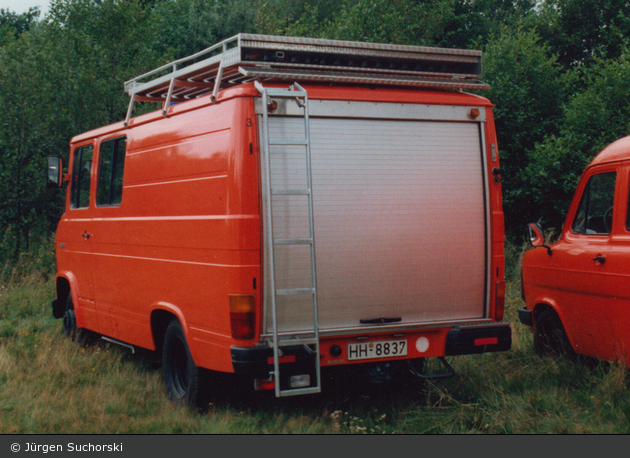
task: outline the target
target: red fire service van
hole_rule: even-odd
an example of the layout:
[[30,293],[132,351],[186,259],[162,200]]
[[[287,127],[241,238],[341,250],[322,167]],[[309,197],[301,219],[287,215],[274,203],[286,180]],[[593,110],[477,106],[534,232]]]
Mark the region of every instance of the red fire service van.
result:
[[[482,54],[477,51],[240,34],[193,56],[169,64],[127,82],[124,87],[131,97],[127,120],[78,135],[71,140],[68,172],[64,175],[60,158],[49,158],[49,183],[67,187],[67,204],[56,233],[57,275],[53,312],[69,335],[91,332],[116,343],[153,350],[162,355],[164,378],[170,398],[192,406],[204,395],[203,374],[208,370],[250,376],[256,389],[273,389],[278,396],[321,392],[321,370],[348,365],[377,372],[411,369],[423,377],[422,362],[429,357],[440,358],[447,370],[432,377],[453,375],[445,356],[509,350],[512,332],[504,320],[504,234],[499,159],[491,102],[463,91],[487,88],[480,80]],[[162,110],[132,117],[135,102],[162,102]]]
[[526,252],[522,266],[522,284],[526,307],[519,310],[520,321],[533,329],[535,350],[540,354],[563,354],[571,358],[578,354],[630,365],[630,301],[630,213],[629,209],[630,137],[626,137],[606,147],[584,171],[567,215],[560,240],[554,245],[546,247],[540,223],[529,224],[529,232],[532,245],[539,248]]

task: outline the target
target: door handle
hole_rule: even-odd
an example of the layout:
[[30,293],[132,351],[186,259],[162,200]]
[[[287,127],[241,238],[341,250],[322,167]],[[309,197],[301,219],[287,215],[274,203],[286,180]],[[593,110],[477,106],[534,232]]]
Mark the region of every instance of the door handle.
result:
[[606,259],[606,257],[601,255],[594,257],[593,260],[594,261],[597,263],[604,264]]
[[82,237],[87,240],[88,239],[90,238],[91,234],[88,232],[85,233],[84,234],[83,232]]

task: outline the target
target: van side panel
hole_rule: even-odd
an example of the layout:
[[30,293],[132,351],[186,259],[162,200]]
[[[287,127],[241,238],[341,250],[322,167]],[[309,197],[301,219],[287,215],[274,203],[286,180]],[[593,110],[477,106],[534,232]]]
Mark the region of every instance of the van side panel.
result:
[[254,107],[250,99],[235,99],[222,104],[207,107],[127,130],[127,147],[122,202],[120,206],[95,208],[93,244],[96,305],[100,332],[131,344],[151,349],[155,348],[150,325],[150,313],[156,309],[168,310],[182,321],[196,364],[226,372],[232,369],[228,349],[232,343],[229,312],[229,294],[256,294],[253,278],[260,278],[260,228],[258,204],[258,167],[249,145],[255,137],[254,126],[246,122],[248,106]]
[[501,184],[502,180],[499,159],[499,153],[496,132],[494,128],[494,117],[491,109],[487,107],[486,112],[487,121],[485,124],[486,150],[485,154],[486,158],[487,176],[489,177],[489,194],[488,199],[491,215],[490,224],[491,242],[490,291],[490,297],[495,300],[490,301],[494,309],[489,311],[496,320],[501,322],[503,315],[503,308],[499,313],[497,319],[495,314],[497,287],[497,282],[504,282],[505,266],[504,243],[505,243],[504,214],[502,206],[502,188]]

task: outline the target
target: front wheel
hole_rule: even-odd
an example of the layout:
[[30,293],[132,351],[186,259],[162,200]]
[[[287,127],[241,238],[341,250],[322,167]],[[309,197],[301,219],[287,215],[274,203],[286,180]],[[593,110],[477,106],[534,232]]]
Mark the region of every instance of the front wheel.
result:
[[68,294],[65,310],[62,320],[62,325],[65,336],[73,341],[88,345],[94,342],[95,334],[86,329],[80,328],[77,325],[74,305],[72,299],[72,295]]
[[72,340],[76,340],[77,331],[78,331],[74,309],[72,298],[71,294],[69,294],[66,302],[66,306],[63,317],[62,321],[62,325],[64,333],[68,338]]
[[534,336],[534,350],[540,356],[566,357],[573,360],[576,355],[568,339],[561,321],[555,312],[547,309],[536,318]]
[[206,373],[204,369],[196,366],[187,343],[184,331],[178,320],[174,319],[169,323],[165,335],[163,347],[163,375],[167,393],[170,399],[176,403],[194,408],[203,408],[207,406],[207,398],[205,388]]

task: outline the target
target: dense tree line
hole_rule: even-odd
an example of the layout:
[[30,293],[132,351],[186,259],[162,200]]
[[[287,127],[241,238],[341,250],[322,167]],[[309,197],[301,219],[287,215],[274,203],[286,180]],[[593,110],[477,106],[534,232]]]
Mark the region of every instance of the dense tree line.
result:
[[54,231],[63,206],[61,193],[44,188],[43,177],[46,156],[62,154],[67,160],[69,139],[78,133],[124,118],[128,102],[122,82],[170,61],[193,53],[240,32],[248,32],[447,47],[483,49],[484,53],[484,78],[492,87],[483,93],[494,103],[503,171],[504,206],[508,236],[517,239],[523,235],[525,222],[542,219],[543,225],[559,229],[581,171],[604,145],[630,132],[630,1],[618,0],[156,0],[53,0],[49,12],[43,17],[36,8],[19,15],[0,8],[0,254],[0,263],[13,260]]

